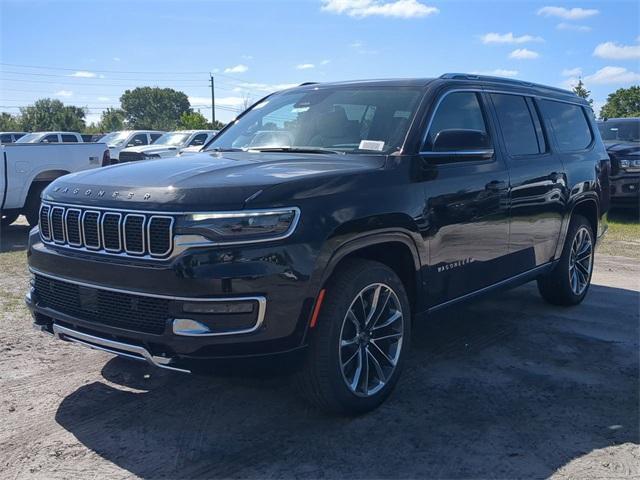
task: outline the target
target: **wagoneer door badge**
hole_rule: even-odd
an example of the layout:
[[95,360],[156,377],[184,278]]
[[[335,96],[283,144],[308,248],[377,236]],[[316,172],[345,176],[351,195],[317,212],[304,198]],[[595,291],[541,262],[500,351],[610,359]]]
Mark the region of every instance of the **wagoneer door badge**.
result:
[[469,257],[464,259],[437,267],[437,272],[440,273],[446,271],[447,271],[464,266],[475,261],[473,258]]

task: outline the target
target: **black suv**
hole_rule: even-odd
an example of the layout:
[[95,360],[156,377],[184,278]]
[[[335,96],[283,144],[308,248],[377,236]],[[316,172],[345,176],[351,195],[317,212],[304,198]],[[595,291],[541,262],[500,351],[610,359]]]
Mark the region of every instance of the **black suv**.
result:
[[610,191],[612,204],[619,206],[624,206],[640,208],[640,118],[613,118],[598,122],[598,127],[610,157],[611,163]]
[[584,299],[590,284],[596,240],[603,232],[608,200],[609,159],[587,103],[570,92],[524,82],[462,74],[448,74],[436,79],[367,81],[304,85],[264,97],[230,124],[197,155],[102,168],[60,177],[44,191],[39,226],[31,232],[28,252],[32,283],[27,299],[38,328],[67,341],[146,361],[163,368],[193,372],[204,361],[280,356],[298,367],[294,377],[304,393],[321,408],[346,413],[364,412],[378,406],[393,390],[407,355],[412,323],[429,313],[496,289],[536,280],[543,298],[556,305],[576,305]]

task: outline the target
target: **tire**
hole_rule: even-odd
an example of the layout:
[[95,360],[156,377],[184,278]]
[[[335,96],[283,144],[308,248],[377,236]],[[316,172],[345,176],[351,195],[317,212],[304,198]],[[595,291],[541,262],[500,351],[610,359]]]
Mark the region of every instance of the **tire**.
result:
[[590,285],[593,269],[595,240],[591,225],[586,218],[580,215],[575,215],[571,220],[559,262],[550,273],[538,278],[537,283],[540,294],[546,301],[554,305],[571,306],[581,303],[587,294]]
[[47,184],[43,183],[34,183],[31,187],[28,194],[23,211],[28,223],[32,228],[39,224],[39,212],[41,201],[41,195]]
[[[410,343],[411,323],[410,305],[403,284],[394,271],[385,265],[374,261],[356,259],[346,261],[326,284],[326,292],[315,329],[310,331],[311,337],[309,349],[302,368],[296,375],[296,382],[301,394],[309,401],[322,410],[343,415],[361,414],[375,409],[391,394],[399,378]],[[377,306],[365,327],[367,313],[371,312],[377,290],[378,294]],[[367,358],[366,367],[362,359]]]
[[0,227],[4,229],[5,228],[9,227],[12,223],[16,221],[20,213],[16,212],[2,212],[0,215]]

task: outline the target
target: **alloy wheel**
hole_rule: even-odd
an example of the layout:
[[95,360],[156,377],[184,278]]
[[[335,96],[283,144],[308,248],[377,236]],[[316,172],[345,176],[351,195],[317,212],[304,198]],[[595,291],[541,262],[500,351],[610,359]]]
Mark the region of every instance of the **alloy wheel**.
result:
[[351,392],[358,396],[369,397],[381,390],[390,379],[397,366],[403,342],[404,320],[401,304],[395,292],[387,284],[375,283],[364,288],[356,295],[344,317],[340,335],[339,356],[340,367],[344,381]]
[[577,231],[572,244],[569,262],[569,276],[572,292],[576,295],[581,295],[586,289],[589,283],[593,264],[593,246],[590,233],[586,227],[582,227]]

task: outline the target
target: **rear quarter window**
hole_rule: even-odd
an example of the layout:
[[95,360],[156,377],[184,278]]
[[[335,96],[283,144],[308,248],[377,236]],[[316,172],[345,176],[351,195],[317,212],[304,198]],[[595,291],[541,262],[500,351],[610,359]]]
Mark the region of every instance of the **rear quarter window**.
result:
[[540,100],[540,107],[550,129],[555,137],[558,147],[561,152],[567,152],[584,150],[593,142],[593,136],[586,115],[584,108],[578,105],[548,100]]

